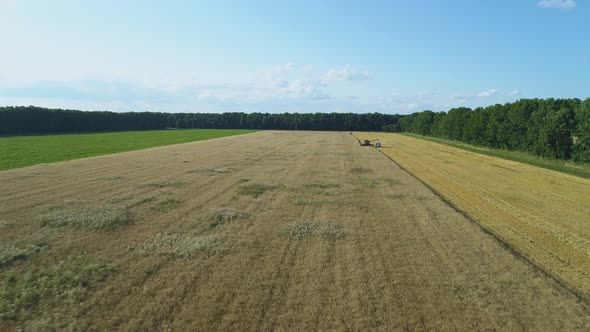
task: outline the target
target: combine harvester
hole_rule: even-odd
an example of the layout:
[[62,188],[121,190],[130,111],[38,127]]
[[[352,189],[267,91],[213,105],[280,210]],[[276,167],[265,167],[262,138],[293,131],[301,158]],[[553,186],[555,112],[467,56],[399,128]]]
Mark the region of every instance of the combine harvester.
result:
[[[377,148],[381,148],[381,144],[378,139],[368,140],[365,139],[365,140],[361,142],[359,139],[359,142],[361,146],[375,146]],[[377,142],[374,144],[371,143],[375,141]]]

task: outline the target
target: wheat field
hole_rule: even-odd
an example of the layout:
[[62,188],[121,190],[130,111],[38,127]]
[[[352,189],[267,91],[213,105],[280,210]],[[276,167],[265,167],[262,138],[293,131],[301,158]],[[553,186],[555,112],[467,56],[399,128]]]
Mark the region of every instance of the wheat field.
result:
[[590,307],[568,290],[514,254],[374,148],[361,147],[349,133],[264,131],[255,133],[4,171],[0,171],[0,330],[117,330],[140,331],[183,330],[199,331],[226,330],[576,330],[590,330]]
[[453,204],[525,255],[586,296],[590,295],[590,180],[498,158],[483,155],[420,139],[399,134],[381,133],[355,133],[360,138],[377,136],[383,144],[382,152],[432,187]]

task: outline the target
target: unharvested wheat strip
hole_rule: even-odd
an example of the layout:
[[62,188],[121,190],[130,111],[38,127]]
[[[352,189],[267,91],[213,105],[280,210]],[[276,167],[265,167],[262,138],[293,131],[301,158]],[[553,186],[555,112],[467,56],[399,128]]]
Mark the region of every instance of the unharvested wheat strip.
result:
[[588,295],[590,291],[590,227],[590,208],[585,199],[590,196],[590,180],[575,177],[496,158],[473,153],[415,138],[394,134],[382,134],[380,137],[385,147],[382,151],[405,167],[418,177],[425,181],[447,198],[478,221],[506,240],[517,249],[575,288]]

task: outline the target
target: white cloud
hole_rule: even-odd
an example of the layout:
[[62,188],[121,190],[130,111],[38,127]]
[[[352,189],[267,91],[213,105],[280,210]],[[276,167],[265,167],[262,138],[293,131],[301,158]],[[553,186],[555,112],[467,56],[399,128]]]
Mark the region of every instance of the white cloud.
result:
[[513,90],[507,95],[512,96],[519,96],[521,92],[517,89]]
[[324,85],[320,82],[318,82],[311,80],[296,80],[290,84],[288,90],[287,97],[294,98],[314,99],[317,100],[325,99],[329,99],[329,95],[320,88]]
[[491,89],[484,91],[480,92],[480,93],[476,95],[479,97],[492,97],[496,95],[498,91],[498,89],[497,89],[493,88],[495,89]]
[[574,0],[542,0],[537,2],[537,6],[541,8],[551,8],[563,10],[568,10],[572,9],[576,7],[576,1]]
[[367,71],[358,71],[354,69],[349,65],[347,65],[341,69],[330,69],[325,76],[325,81],[360,81],[367,80],[372,78],[372,74]]

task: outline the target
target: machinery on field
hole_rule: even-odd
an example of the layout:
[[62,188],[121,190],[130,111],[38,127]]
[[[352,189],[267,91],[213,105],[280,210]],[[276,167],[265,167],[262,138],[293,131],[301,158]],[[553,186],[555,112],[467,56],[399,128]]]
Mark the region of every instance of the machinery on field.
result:
[[[381,141],[380,143],[378,139],[369,140],[367,139],[364,140],[359,142],[361,146],[374,146],[377,148],[381,148]],[[376,143],[374,144],[371,142],[375,142],[376,140]]]

